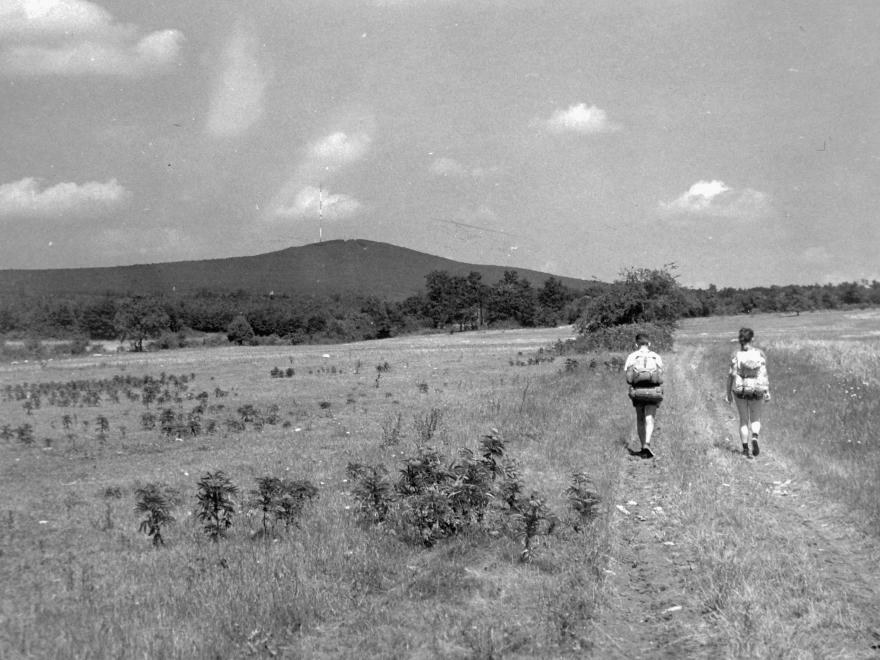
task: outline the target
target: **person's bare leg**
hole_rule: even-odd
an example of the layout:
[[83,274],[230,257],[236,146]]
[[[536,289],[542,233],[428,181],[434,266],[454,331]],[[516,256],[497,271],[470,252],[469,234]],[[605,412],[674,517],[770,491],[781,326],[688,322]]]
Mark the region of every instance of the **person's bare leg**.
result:
[[641,449],[644,449],[646,444],[646,421],[645,406],[636,406],[637,426],[637,432],[640,443]]
[[752,454],[755,456],[759,455],[759,448],[758,439],[761,428],[761,415],[764,403],[763,399],[749,400],[749,414],[751,437],[751,444]]
[[750,401],[742,398],[735,397],[734,399],[737,409],[739,417],[739,431],[742,447],[742,452],[745,456],[749,456],[750,422],[750,412],[749,405]]
[[644,408],[645,427],[644,442],[645,446],[650,446],[651,441],[655,425],[655,418],[657,406],[651,405],[646,405]]

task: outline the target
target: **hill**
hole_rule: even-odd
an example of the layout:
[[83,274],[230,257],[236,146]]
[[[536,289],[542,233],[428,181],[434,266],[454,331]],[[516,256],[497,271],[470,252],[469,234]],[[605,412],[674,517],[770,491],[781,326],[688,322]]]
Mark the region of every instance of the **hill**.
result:
[[[338,293],[369,294],[388,300],[401,300],[424,289],[426,274],[441,269],[453,275],[466,275],[473,271],[480,272],[485,283],[492,284],[501,279],[506,270],[515,270],[535,286],[540,286],[551,274],[505,266],[468,264],[384,243],[361,239],[328,241],[252,256],[112,267],[34,270],[0,270],[0,295],[75,295],[181,293],[209,290],[217,292],[242,290],[251,293],[323,295]],[[565,285],[577,289],[585,289],[590,281],[559,277]]]

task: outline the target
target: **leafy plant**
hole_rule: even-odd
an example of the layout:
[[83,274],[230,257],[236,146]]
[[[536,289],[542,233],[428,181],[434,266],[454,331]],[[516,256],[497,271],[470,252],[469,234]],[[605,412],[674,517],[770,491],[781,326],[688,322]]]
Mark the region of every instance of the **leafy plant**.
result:
[[532,560],[534,540],[541,534],[550,535],[558,522],[556,517],[546,506],[544,502],[534,491],[526,502],[521,503],[519,512],[514,517],[523,547],[520,557],[521,561],[528,562]]
[[29,446],[34,443],[34,434],[33,427],[29,424],[25,423],[15,429],[15,434],[18,441],[25,445]]
[[372,466],[355,463],[349,463],[346,469],[347,475],[353,483],[352,494],[359,506],[359,511],[363,517],[372,522],[384,522],[395,499],[394,489],[388,478],[388,473],[384,466]]
[[306,480],[298,480],[282,479],[271,476],[265,476],[257,479],[257,488],[251,491],[253,502],[262,513],[262,531],[264,536],[274,532],[275,522],[283,522],[286,528],[292,525],[296,525],[306,502],[317,497],[318,492],[316,487],[310,482]]
[[165,544],[162,535],[162,528],[176,519],[170,514],[171,504],[163,492],[162,486],[155,483],[150,483],[136,490],[135,493],[137,500],[135,508],[136,513],[145,514],[139,526],[138,530],[151,538],[154,547]]
[[570,507],[577,517],[574,527],[576,531],[580,530],[582,524],[594,518],[601,500],[592,480],[586,473],[581,472],[573,474],[571,484],[566,491],[566,496]]
[[197,506],[197,517],[203,522],[203,531],[212,541],[217,542],[233,524],[233,520],[235,513],[235,504],[232,498],[237,494],[238,490],[224,472],[219,470],[213,473],[208,472],[198,481]]

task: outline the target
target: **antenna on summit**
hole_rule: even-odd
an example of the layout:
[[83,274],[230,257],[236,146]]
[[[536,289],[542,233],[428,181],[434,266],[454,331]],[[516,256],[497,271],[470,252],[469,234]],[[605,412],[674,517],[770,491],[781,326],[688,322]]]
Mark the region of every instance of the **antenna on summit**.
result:
[[323,230],[323,184],[319,184],[319,242],[322,242]]

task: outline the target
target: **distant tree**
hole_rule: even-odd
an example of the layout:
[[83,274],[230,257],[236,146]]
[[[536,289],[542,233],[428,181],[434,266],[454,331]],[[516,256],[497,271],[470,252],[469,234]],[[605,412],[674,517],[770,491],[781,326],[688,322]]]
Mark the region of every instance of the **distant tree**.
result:
[[114,339],[118,334],[114,323],[116,312],[116,305],[111,297],[103,297],[90,303],[84,305],[80,321],[83,332],[93,339]]
[[489,323],[505,320],[513,320],[523,326],[531,326],[535,324],[537,309],[537,300],[535,291],[530,282],[520,278],[517,271],[509,270],[504,273],[503,278],[492,287],[488,303],[488,319]]
[[169,330],[170,320],[162,305],[153,298],[137,297],[124,300],[118,307],[114,320],[114,326],[121,341],[130,341],[134,351],[143,351],[143,341],[148,338],[154,338]]
[[687,301],[674,273],[674,263],[659,269],[630,269],[623,271],[621,278],[614,283],[602,294],[590,301],[579,321],[579,329],[582,333],[615,326],[642,323],[649,323],[674,327],[686,308]]
[[254,339],[254,331],[246,317],[242,315],[238,315],[231,321],[226,330],[227,337],[230,342],[241,345]]

